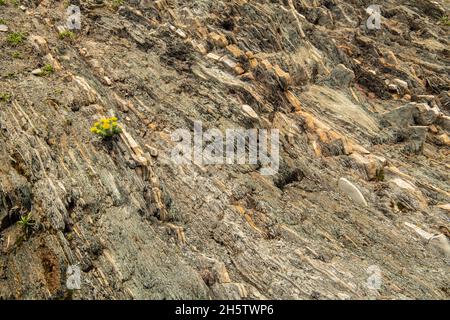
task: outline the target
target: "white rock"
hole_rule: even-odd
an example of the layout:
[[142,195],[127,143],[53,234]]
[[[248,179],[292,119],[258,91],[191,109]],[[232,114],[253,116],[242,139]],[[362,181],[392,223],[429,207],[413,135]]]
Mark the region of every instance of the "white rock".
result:
[[232,60],[228,57],[227,56],[223,56],[220,60],[224,65],[231,69],[234,69],[237,65],[237,63]]
[[444,234],[432,234],[428,232],[427,232],[411,223],[405,222],[405,225],[412,229],[421,237],[424,244],[428,244],[438,249],[445,255],[450,258],[450,244],[448,240]]
[[257,113],[248,105],[244,104],[243,106],[242,104],[242,108],[244,112],[252,118],[254,119],[258,119],[259,118]]
[[391,180],[390,181],[395,184],[402,189],[404,189],[412,192],[416,192],[416,189],[411,183],[404,180],[400,178],[395,178]]
[[60,33],[65,32],[67,30],[65,26],[61,25],[60,25],[56,27],[59,34]]
[[106,76],[104,77],[105,83],[109,86],[113,85],[112,84],[112,81]]
[[0,24],[0,32],[7,32],[8,31],[8,27],[6,25],[2,24]]
[[338,184],[339,189],[344,193],[348,195],[354,202],[362,206],[366,206],[368,205],[364,197],[358,188],[353,184],[345,178],[340,178]]
[[31,73],[34,75],[41,75],[42,73],[42,69],[34,69]]
[[408,222],[405,222],[405,225],[409,227],[415,231],[418,235],[420,235],[425,242],[428,242],[434,235],[425,231],[414,225]]
[[389,84],[389,86],[388,86],[390,91],[392,91],[397,92],[398,90],[398,86],[394,84]]
[[206,57],[216,61],[220,60],[221,56],[217,55],[218,54],[212,53],[211,52],[207,54]]
[[445,210],[450,213],[450,203],[448,204],[437,205],[438,208]]
[[83,47],[84,48],[79,49],[80,54],[83,56],[87,56],[88,54],[88,53],[87,49]]
[[186,33],[182,30],[180,29],[178,29],[175,31],[180,37],[185,38],[187,37]]
[[393,82],[400,87],[404,89],[408,89],[408,83],[405,81],[398,79],[394,79]]

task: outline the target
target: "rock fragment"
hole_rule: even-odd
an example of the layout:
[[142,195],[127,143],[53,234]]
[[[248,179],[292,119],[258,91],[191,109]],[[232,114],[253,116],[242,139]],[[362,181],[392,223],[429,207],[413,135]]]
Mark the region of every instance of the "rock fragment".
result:
[[409,138],[408,143],[406,147],[406,151],[409,152],[416,154],[420,154],[423,153],[424,144],[426,140],[428,130],[428,126],[410,126],[408,129],[408,136]]
[[47,43],[46,39],[41,36],[35,35],[33,35],[29,37],[29,40],[31,44],[36,50],[38,52],[42,54],[45,54],[49,52],[48,44]]
[[242,106],[242,110],[251,118],[257,120],[255,119],[259,119],[258,115],[251,107],[251,106],[245,104],[243,105]]
[[414,120],[415,110],[412,104],[407,104],[389,111],[384,114],[384,119],[385,119],[392,125],[396,125],[400,127],[406,127],[414,124]]
[[407,82],[400,79],[395,79],[394,78],[393,83],[404,90],[408,90],[408,84]]
[[368,205],[364,197],[359,189],[352,183],[345,178],[340,178],[338,184],[339,190],[344,193],[348,196],[357,204],[361,206],[366,206]]
[[436,124],[438,124],[441,128],[445,130],[450,131],[450,118],[449,116],[441,115],[437,118]]
[[364,156],[357,153],[353,153],[350,157],[352,158],[355,164],[358,171],[363,178],[369,181],[378,179],[378,181],[382,179],[383,172],[383,168],[386,164],[386,160],[385,158],[373,155],[368,155]]
[[417,113],[415,118],[417,124],[425,126],[433,124],[436,120],[439,114],[439,109],[437,108],[431,108],[428,104],[424,103],[418,103],[416,106]]
[[277,64],[273,69],[276,76],[282,89],[285,90],[287,90],[291,84],[292,83],[290,75],[279,67]]
[[355,75],[353,71],[349,69],[344,65],[343,64],[339,64],[332,70],[328,80],[332,85],[340,87],[347,87],[354,81],[355,77]]
[[216,46],[222,48],[226,47],[228,45],[228,41],[225,36],[214,32],[213,32],[209,34],[209,37],[212,43]]
[[386,64],[387,63],[391,65],[395,65],[394,66],[398,64],[398,61],[395,55],[392,51],[388,51],[383,54]]
[[438,117],[439,113],[439,108],[431,108],[428,104],[424,103],[420,103],[412,102],[387,112],[384,114],[384,118],[392,125],[395,125],[399,127],[405,127],[417,124],[417,125],[426,126],[430,125],[434,123]]
[[413,183],[398,177],[394,177],[388,181],[391,193],[391,196],[395,203],[395,205],[398,209],[403,210],[417,211],[426,208],[427,202],[422,193]]
[[229,52],[237,59],[239,59],[245,56],[244,52],[235,45],[233,44],[231,44],[226,47]]
[[39,76],[43,73],[42,69],[38,68],[33,70],[30,72],[34,75]]
[[450,243],[446,236],[443,234],[433,234],[426,231],[418,227],[413,224],[406,222],[405,221],[405,225],[410,228],[414,230],[421,238],[424,244],[429,245],[437,249],[443,254],[447,257],[450,257]]

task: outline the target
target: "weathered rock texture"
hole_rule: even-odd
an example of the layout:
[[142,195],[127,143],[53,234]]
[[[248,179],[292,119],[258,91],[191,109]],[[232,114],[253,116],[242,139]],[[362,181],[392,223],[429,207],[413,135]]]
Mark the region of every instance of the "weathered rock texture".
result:
[[[191,1],[183,0],[129,1],[72,1],[82,9],[82,28],[72,36],[61,37],[68,1],[21,1],[22,8],[9,4],[0,7],[0,15],[9,31],[0,33],[0,156],[0,298],[29,299],[120,299],[243,299],[450,298],[448,242],[449,212],[449,48],[448,1],[383,1],[381,30],[366,30],[368,0]],[[178,166],[171,161],[171,132],[182,127],[192,130],[194,121],[202,121],[205,128],[279,128],[281,168],[276,176],[261,176],[256,165]],[[105,144],[88,131],[94,122],[105,116],[117,116],[125,129],[118,139]],[[66,269],[75,263],[81,267],[82,290],[70,292],[66,289]],[[382,273],[382,287],[377,291],[367,287],[368,266],[377,265]],[[337,186],[343,177],[367,204],[357,203]],[[16,222],[30,211],[35,225],[27,236]],[[6,40],[11,32],[22,32],[27,38],[17,46]],[[32,71],[52,64],[54,73],[34,75]]]

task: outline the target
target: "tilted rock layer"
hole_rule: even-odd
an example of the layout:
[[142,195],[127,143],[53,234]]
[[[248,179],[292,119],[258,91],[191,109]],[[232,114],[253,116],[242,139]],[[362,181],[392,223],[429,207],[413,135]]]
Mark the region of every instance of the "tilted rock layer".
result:
[[[353,0],[197,1],[177,0],[133,1],[73,1],[81,10],[81,30],[65,32],[68,2],[34,0],[0,6],[0,128],[0,299],[350,299],[450,298],[449,265],[449,148],[450,106],[448,1],[382,1],[380,29],[368,30],[366,9],[372,1]],[[171,160],[172,133],[179,128],[193,130],[194,121],[201,121],[205,129],[280,129],[280,168],[276,175],[261,176],[258,165],[178,165]],[[124,129],[118,138],[104,143],[88,130],[96,120],[115,115]],[[67,268],[77,264],[81,270],[81,290],[66,289]],[[381,286],[371,287],[372,270],[380,270]],[[29,213],[33,225],[26,229],[17,222]],[[21,32],[24,41],[13,42],[10,34]]]

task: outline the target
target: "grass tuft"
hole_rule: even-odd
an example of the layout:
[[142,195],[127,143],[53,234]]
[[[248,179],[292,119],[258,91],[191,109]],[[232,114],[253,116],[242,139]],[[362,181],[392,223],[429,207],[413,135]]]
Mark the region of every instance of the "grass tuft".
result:
[[14,33],[10,33],[7,37],[7,41],[10,45],[15,46],[19,45],[23,43],[25,39],[25,35],[19,32],[12,32]]

